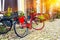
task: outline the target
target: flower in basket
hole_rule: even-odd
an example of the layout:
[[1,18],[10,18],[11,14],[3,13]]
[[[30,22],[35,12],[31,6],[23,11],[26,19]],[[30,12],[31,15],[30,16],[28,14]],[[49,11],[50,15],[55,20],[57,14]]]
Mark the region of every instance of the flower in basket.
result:
[[39,18],[40,22],[43,22],[45,19],[44,15],[38,15],[38,20]]
[[10,17],[12,12],[12,8],[10,7],[8,7],[7,13],[4,15]]

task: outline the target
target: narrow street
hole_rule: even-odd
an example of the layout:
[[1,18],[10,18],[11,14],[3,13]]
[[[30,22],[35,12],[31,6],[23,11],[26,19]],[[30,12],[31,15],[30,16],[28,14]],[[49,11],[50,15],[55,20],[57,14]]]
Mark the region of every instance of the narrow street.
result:
[[8,40],[8,39],[12,40],[16,39],[14,40],[60,40],[60,19],[55,19],[55,20],[51,22],[47,21],[45,23],[45,27],[41,30],[32,30],[32,33],[30,30],[30,33],[26,36],[24,38],[20,38],[16,36],[13,30],[13,28],[10,32],[6,33],[8,34],[0,35],[0,40],[4,40],[4,39]]

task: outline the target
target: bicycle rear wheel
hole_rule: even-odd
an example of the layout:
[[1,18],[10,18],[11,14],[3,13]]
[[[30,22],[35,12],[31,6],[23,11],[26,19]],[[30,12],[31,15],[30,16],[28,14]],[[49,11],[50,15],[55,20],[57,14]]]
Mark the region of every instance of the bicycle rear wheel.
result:
[[22,28],[22,26],[20,26],[20,24],[16,22],[14,25],[14,30],[16,35],[21,38],[26,37],[24,36],[28,35],[28,28],[24,27],[26,28]]
[[11,30],[12,26],[12,25],[11,21],[7,20],[5,21],[1,21],[0,24],[0,34],[5,34],[9,31]]
[[33,22],[32,23],[32,28],[36,30],[42,30],[43,29],[45,24],[43,23],[45,22],[35,21]]

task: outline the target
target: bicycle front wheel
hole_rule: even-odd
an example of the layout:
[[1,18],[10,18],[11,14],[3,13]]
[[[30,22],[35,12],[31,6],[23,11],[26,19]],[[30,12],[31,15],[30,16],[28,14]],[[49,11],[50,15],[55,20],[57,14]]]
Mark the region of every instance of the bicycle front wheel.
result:
[[26,37],[24,36],[28,35],[28,28],[24,27],[26,28],[22,28],[22,26],[20,26],[20,24],[16,22],[14,25],[14,30],[16,35],[21,38]]

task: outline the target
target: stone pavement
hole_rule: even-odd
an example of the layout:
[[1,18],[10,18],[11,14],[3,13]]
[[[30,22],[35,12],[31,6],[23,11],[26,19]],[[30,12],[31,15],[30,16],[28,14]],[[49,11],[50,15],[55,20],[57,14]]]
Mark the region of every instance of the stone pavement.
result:
[[[54,19],[56,20],[52,22],[48,22],[50,21],[45,22],[45,27],[41,30],[32,30],[32,32],[31,32],[26,36],[24,38],[20,38],[15,35],[14,31],[11,31],[6,34],[2,35],[0,35],[0,40],[9,40],[7,39],[14,40],[60,40],[60,19]],[[12,30],[13,30],[13,29],[12,28]]]

